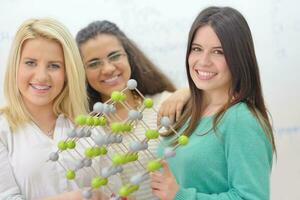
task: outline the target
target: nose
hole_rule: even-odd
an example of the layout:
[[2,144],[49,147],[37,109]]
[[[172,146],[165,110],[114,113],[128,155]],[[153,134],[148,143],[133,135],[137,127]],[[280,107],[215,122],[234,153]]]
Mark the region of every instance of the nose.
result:
[[47,81],[49,76],[48,72],[48,68],[47,64],[40,64],[36,69],[35,75],[37,80],[40,82],[42,82]]
[[107,61],[106,60],[103,64],[101,71],[102,74],[111,74],[115,71],[116,67],[115,65]]
[[205,50],[201,55],[199,61],[199,62],[201,65],[202,66],[209,66],[211,64],[211,60],[209,52],[205,52]]

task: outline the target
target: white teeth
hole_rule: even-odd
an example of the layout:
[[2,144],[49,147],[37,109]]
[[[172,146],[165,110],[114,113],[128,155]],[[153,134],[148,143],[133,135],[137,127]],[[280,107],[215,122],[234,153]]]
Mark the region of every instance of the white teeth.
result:
[[201,71],[196,70],[196,71],[200,76],[207,77],[211,77],[215,75],[216,73],[211,72],[207,72]]
[[40,85],[35,85],[31,84],[31,85],[34,89],[41,90],[46,90],[50,88],[50,86]]
[[108,83],[110,83],[118,79],[119,76],[115,76],[109,79],[104,80],[103,82]]

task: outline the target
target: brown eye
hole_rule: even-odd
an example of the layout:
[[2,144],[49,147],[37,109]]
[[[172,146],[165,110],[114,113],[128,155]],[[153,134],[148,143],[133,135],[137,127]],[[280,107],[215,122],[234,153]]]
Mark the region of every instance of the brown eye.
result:
[[219,54],[223,55],[224,54],[222,50],[214,50],[213,53],[215,54]]
[[114,54],[109,57],[108,56],[109,61],[113,61],[111,62],[117,61],[121,58],[122,54],[118,53],[119,54]]
[[198,47],[192,47],[191,50],[195,52],[200,52],[202,49]]
[[102,64],[103,63],[99,60],[94,60],[96,61],[93,61],[87,64],[87,68],[95,69],[96,68],[100,67]]

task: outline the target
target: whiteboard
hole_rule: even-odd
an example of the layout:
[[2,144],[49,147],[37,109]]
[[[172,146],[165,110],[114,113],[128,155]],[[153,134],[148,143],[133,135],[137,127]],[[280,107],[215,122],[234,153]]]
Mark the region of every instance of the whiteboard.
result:
[[[2,83],[9,49],[16,29],[25,19],[33,17],[53,17],[65,24],[75,36],[77,31],[92,21],[106,19],[115,22],[168,76],[179,87],[187,86],[187,82],[184,63],[188,31],[195,17],[201,9],[210,5],[231,6],[239,10],[246,18],[252,31],[257,56],[260,68],[264,93],[269,110],[272,115],[276,136],[278,152],[278,158],[275,162],[272,174],[272,199],[279,200],[286,200],[300,199],[299,187],[300,183],[300,85],[300,70],[299,66],[300,60],[300,26],[299,3],[295,0],[232,0],[224,1],[212,0],[208,1],[194,0],[177,1],[173,0],[74,0],[70,1],[56,0],[0,0],[0,74]],[[0,102],[2,106],[5,102],[3,95],[3,87],[0,91]]]

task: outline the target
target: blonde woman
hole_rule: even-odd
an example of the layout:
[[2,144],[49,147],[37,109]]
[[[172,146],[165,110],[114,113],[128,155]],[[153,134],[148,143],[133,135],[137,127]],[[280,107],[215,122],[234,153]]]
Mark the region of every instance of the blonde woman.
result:
[[[85,114],[88,106],[85,84],[85,73],[77,46],[71,34],[61,23],[52,19],[29,19],[20,26],[14,38],[7,65],[4,84],[4,89],[7,105],[1,109],[0,118],[0,199],[70,199],[74,200],[82,198],[79,187],[88,186],[93,175],[92,173],[78,173],[74,182],[67,181],[63,167],[56,162],[47,162],[49,153],[57,150],[56,143],[66,137],[66,129],[73,127],[72,119],[79,114]],[[74,160],[67,154],[62,154],[64,166],[72,166]],[[100,195],[94,195],[93,199],[100,199]]]

